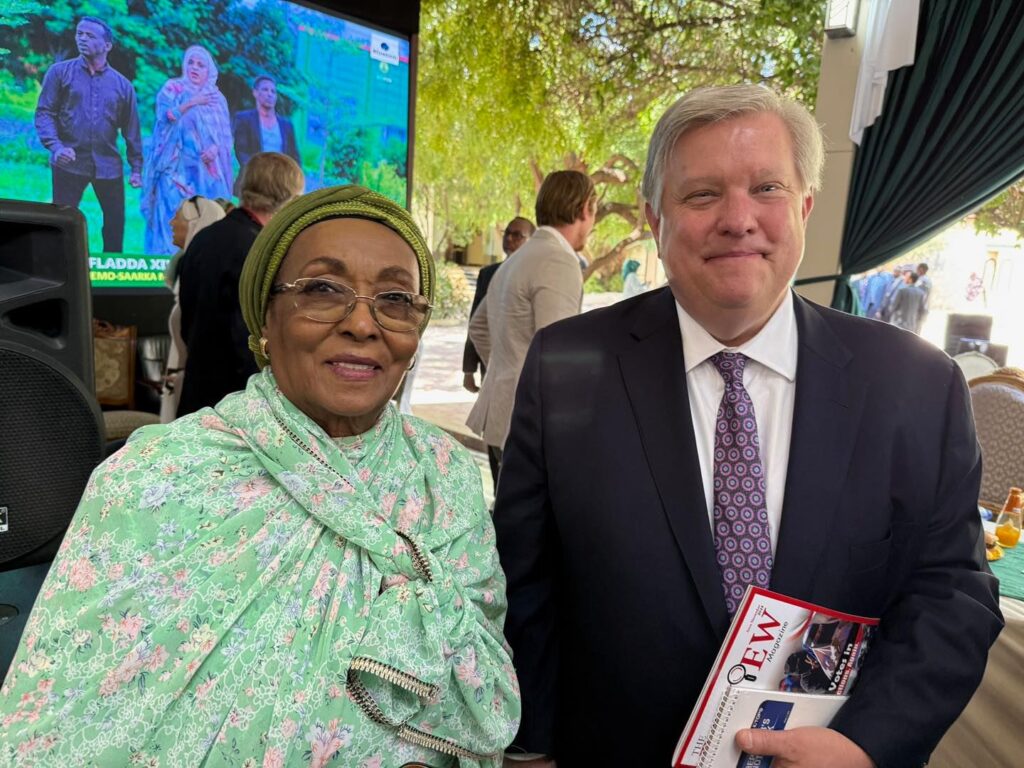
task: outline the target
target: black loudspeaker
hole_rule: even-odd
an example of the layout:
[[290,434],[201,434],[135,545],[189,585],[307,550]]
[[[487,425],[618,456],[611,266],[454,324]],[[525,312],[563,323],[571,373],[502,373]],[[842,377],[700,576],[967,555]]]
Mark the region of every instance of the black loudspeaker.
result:
[[105,444],[101,413],[94,398],[73,374],[36,351],[0,340],[0,422],[3,426],[0,436],[0,571],[41,562],[52,558],[80,499],[89,475],[102,459]]
[[40,585],[80,499],[90,473],[103,458],[104,434],[101,414],[93,392],[92,335],[85,220],[76,209],[0,200],[0,678],[5,671]]
[[991,315],[951,313],[948,317],[946,330],[944,350],[948,355],[953,356],[964,350],[959,349],[961,339],[968,339],[978,341],[985,341],[990,339],[993,320]]
[[76,507],[89,474],[102,458],[104,443],[103,421],[93,393],[92,329],[85,219],[77,209],[0,199],[0,435],[0,571],[42,562],[53,554]]
[[0,342],[12,342],[38,351],[73,373],[90,393],[94,391],[91,301],[85,219],[77,209],[47,204],[0,199]]

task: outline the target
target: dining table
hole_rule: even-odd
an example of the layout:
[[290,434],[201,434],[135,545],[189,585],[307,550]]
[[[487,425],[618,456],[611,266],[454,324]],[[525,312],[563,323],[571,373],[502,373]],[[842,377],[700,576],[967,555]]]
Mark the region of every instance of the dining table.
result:
[[[1024,539],[1018,546],[1004,549],[1002,558],[989,564],[1000,583],[1000,606],[1006,625],[991,650],[982,682],[967,706],[935,750],[928,764],[929,768],[1017,768],[1024,765]],[[991,524],[985,526],[991,531]]]

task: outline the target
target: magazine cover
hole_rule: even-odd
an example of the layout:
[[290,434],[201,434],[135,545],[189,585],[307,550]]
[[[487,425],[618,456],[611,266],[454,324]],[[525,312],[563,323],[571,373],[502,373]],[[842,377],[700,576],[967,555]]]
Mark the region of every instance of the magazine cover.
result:
[[878,623],[877,619],[843,613],[756,587],[748,587],[701,693],[677,745],[672,764],[674,768],[696,768],[707,743],[718,705],[728,687],[738,685],[765,690],[810,694],[843,695],[850,693]]

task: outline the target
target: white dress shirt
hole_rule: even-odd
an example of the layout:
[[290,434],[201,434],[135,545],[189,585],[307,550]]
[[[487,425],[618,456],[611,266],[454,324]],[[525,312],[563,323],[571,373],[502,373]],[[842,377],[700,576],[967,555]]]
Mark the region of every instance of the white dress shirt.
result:
[[757,335],[738,347],[730,348],[715,339],[676,302],[682,337],[689,403],[709,519],[713,531],[713,504],[714,438],[718,411],[725,388],[724,380],[709,358],[723,350],[744,354],[749,359],[744,370],[743,383],[753,403],[766,485],[766,507],[773,555],[777,544],[786,481],[794,406],[798,348],[798,336],[791,292],[787,291],[784,301]]

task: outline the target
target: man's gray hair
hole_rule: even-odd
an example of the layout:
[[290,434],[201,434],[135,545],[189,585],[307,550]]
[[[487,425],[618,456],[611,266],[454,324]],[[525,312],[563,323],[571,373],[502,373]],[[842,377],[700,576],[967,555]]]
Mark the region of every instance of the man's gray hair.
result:
[[798,102],[781,96],[765,87],[757,85],[734,85],[699,88],[691,91],[671,105],[659,121],[651,138],[641,191],[656,213],[660,215],[665,172],[679,137],[692,128],[726,120],[750,113],[770,113],[778,115],[788,127],[792,139],[795,165],[805,193],[820,190],[824,156],[824,144],[821,128],[806,108]]
[[241,206],[252,211],[273,214],[291,200],[303,193],[305,181],[302,169],[291,157],[277,152],[261,152],[252,156],[243,168],[241,174],[239,197]]

